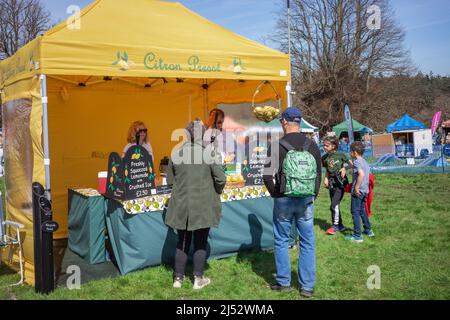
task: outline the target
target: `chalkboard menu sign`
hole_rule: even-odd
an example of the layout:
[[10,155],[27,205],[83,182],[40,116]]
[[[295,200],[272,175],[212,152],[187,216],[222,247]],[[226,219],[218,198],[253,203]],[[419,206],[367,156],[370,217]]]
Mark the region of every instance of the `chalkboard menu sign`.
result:
[[123,200],[130,200],[151,195],[151,189],[155,189],[155,175],[152,158],[146,149],[141,146],[133,146],[128,149],[123,159],[116,153],[111,153],[109,157],[108,167],[107,188],[106,196],[112,198]]
[[267,161],[267,143],[261,144],[258,138],[258,143],[249,147],[246,151],[246,159],[243,161],[241,170],[245,180],[245,185],[262,185],[264,184],[263,180],[264,166]]

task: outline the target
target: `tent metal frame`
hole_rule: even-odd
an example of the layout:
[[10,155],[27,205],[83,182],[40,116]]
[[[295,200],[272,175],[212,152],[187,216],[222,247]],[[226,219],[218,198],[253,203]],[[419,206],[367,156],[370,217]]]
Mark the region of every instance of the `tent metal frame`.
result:
[[49,145],[48,122],[48,107],[47,84],[47,77],[44,73],[40,75],[41,89],[42,109],[43,133],[43,137],[44,141],[43,142],[44,156],[45,178],[45,186],[47,195],[49,200],[51,200],[51,194],[50,189],[51,191],[50,185],[51,187],[50,178],[50,160]]

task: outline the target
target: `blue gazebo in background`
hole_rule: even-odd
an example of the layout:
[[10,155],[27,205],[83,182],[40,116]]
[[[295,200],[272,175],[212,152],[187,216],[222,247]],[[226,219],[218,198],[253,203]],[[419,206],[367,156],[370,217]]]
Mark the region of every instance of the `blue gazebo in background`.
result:
[[407,114],[403,115],[403,116],[393,123],[387,126],[387,132],[389,133],[401,131],[410,131],[424,129],[427,127],[422,123],[414,119]]
[[431,130],[427,129],[424,124],[414,119],[407,114],[405,114],[395,122],[387,126],[387,132],[392,134],[395,146],[395,154],[399,157],[424,157],[433,152]]

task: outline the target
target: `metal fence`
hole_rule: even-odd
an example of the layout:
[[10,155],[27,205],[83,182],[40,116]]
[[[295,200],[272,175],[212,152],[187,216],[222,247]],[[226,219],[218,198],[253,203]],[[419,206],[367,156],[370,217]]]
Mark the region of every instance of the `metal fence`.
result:
[[[405,174],[428,173],[450,173],[450,144],[444,145],[433,145],[432,153],[428,150],[424,151],[421,150],[419,156],[414,156],[414,145],[408,145],[394,146],[394,153],[387,153],[375,157],[372,146],[367,145],[363,156],[369,164],[372,172],[375,173],[400,173]],[[349,144],[340,144],[339,151],[349,154]],[[325,154],[322,143],[319,146],[322,155]],[[385,146],[389,149],[393,147],[390,146]]]

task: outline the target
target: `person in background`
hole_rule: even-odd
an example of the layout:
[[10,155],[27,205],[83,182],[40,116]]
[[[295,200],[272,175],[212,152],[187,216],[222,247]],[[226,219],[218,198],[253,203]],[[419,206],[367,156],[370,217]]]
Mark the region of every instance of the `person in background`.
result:
[[225,117],[224,111],[220,109],[216,108],[210,111],[208,120],[207,124],[207,128],[210,129],[216,129],[220,131],[222,131]]
[[129,148],[137,144],[137,136],[139,140],[138,144],[145,148],[153,158],[153,153],[151,145],[149,141],[148,134],[148,130],[144,123],[140,121],[134,121],[130,126],[128,132],[127,140],[128,144],[124,148],[122,157],[124,157]]
[[214,150],[216,150],[220,155],[223,163],[226,164],[234,163],[236,159],[237,144],[232,137],[232,135],[222,131],[225,118],[225,114],[223,110],[216,108],[210,111],[209,116],[207,123],[207,129],[213,129],[211,136],[211,142],[214,146]]
[[[302,114],[299,108],[289,107],[282,113],[280,121],[284,132],[284,137],[280,139],[277,150],[272,150],[271,145],[268,150],[269,162],[265,165],[263,178],[266,187],[274,199],[273,222],[276,274],[276,283],[270,287],[275,291],[291,291],[291,263],[289,253],[289,239],[293,223],[296,224],[299,237],[298,278],[300,294],[305,297],[312,297],[315,285],[315,245],[314,222],[314,202],[318,195],[321,182],[321,157],[319,148],[314,142],[306,137],[304,133],[300,133],[300,126]],[[286,185],[280,177],[287,174],[283,171],[284,161],[293,150],[304,150],[314,157],[314,167],[307,169],[308,173],[315,173],[316,178],[312,187],[312,195],[300,197],[293,197],[285,196],[284,190]],[[296,171],[297,176],[307,173]]]
[[351,155],[354,160],[353,163],[353,169],[351,209],[354,227],[354,234],[344,238],[347,240],[357,242],[363,242],[363,239],[361,235],[361,218],[364,226],[364,233],[369,237],[374,237],[375,235],[372,229],[365,207],[366,202],[369,191],[369,181],[370,167],[362,156],[364,152],[364,145],[360,142],[355,142],[351,144],[350,149]]
[[[226,184],[226,178],[221,165],[213,157],[204,153],[203,140],[205,129],[201,121],[197,120],[187,126],[188,139],[179,150],[173,152],[167,171],[167,183],[173,186],[171,197],[169,201],[165,222],[170,227],[178,232],[178,242],[175,254],[174,277],[173,288],[181,288],[183,283],[188,255],[192,238],[194,243],[193,267],[194,281],[193,289],[200,289],[210,284],[211,280],[203,275],[206,258],[207,241],[210,228],[219,226],[221,215],[221,205],[220,196]],[[195,155],[203,155],[201,164],[194,161]],[[197,132],[201,132],[199,137],[194,136]]]
[[326,171],[326,175],[324,179],[324,184],[327,189],[329,189],[330,200],[331,202],[330,206],[331,214],[331,227],[326,232],[330,235],[334,235],[338,231],[343,232],[345,228],[342,222],[342,217],[340,207],[340,203],[344,195],[344,189],[348,182],[345,172],[345,165],[347,164],[351,165],[351,161],[345,153],[338,151],[339,145],[339,140],[335,137],[328,136],[323,139],[323,147],[326,153],[322,158],[322,164]]

